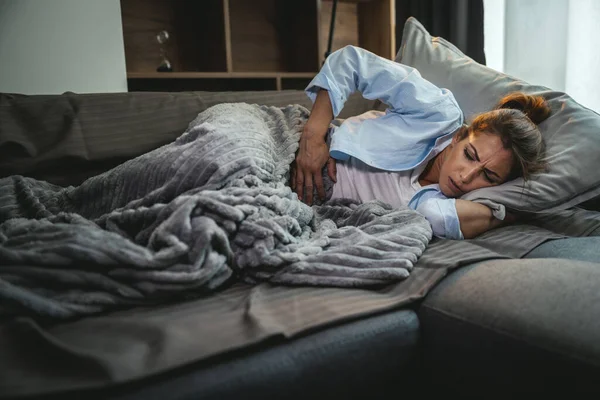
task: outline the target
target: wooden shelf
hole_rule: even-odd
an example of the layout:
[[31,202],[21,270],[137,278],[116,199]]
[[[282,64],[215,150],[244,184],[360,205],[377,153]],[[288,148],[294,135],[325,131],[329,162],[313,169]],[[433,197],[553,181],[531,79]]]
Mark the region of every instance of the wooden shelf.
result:
[[248,90],[277,90],[292,89],[301,90],[305,88],[318,72],[161,72],[129,72],[127,75],[129,91],[225,91]]
[[275,79],[280,78],[303,78],[312,79],[318,72],[130,72],[126,74],[128,79],[194,79],[243,78],[271,78]]
[[201,72],[226,71],[226,40],[224,28],[225,13],[223,0],[180,0],[176,1],[162,0],[121,0],[121,12],[127,72],[155,72],[161,61],[160,54],[160,46],[156,38],[159,32],[165,30],[169,32],[170,38],[166,46],[167,55],[175,71],[194,71]]
[[[330,0],[120,0],[129,91],[240,90],[270,90],[303,89],[318,72],[323,62],[328,38],[332,4]],[[332,52],[346,45],[356,45],[389,59],[393,58],[395,50],[394,0],[341,0],[337,10]],[[171,35],[166,51],[174,72],[155,72],[161,60],[156,35],[166,29]]]

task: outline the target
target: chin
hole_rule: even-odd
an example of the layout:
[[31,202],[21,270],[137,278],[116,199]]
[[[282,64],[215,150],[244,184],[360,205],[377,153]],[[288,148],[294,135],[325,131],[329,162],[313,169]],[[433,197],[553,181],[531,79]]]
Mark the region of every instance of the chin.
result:
[[452,192],[449,188],[446,188],[442,186],[440,186],[441,193],[442,192],[446,197],[451,198],[455,198],[457,197],[456,193]]
[[446,184],[441,184],[441,183],[439,184],[440,190],[446,197],[453,198],[457,197],[456,196],[456,192],[455,194]]

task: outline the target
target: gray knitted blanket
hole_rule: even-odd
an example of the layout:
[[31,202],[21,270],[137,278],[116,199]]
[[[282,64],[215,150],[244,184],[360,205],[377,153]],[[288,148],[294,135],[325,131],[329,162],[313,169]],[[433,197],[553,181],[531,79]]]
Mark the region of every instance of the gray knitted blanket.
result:
[[149,305],[180,298],[210,293],[235,277],[250,282],[266,281],[280,284],[367,287],[405,279],[431,239],[431,228],[423,217],[409,209],[392,209],[379,201],[362,204],[344,200],[330,201],[312,208],[299,201],[288,185],[289,167],[295,156],[302,127],[308,116],[308,110],[298,105],[281,108],[243,104],[219,104],[199,114],[183,135],[173,142],[89,179],[79,186],[65,188],[19,176],[0,179],[0,315],[30,313],[53,318],[71,318],[134,305]]

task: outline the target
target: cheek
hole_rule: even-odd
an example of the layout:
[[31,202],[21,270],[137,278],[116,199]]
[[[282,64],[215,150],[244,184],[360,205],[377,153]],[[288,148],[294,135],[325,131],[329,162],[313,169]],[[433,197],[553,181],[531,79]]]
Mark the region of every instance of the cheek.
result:
[[446,176],[451,175],[453,171],[457,169],[458,162],[456,158],[455,154],[451,153],[440,169],[440,176]]
[[440,170],[439,180],[441,181],[447,179],[448,176],[450,176],[451,169],[450,171],[451,165],[452,164],[446,163]]

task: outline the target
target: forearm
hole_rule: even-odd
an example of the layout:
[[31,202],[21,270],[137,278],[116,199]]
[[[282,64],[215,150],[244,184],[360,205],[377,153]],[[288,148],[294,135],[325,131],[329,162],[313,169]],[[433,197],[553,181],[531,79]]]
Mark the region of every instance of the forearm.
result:
[[322,169],[329,159],[329,148],[325,140],[330,123],[333,118],[332,107],[327,90],[320,90],[316,95],[310,117],[303,128],[302,134],[300,138],[298,151],[296,155],[295,163],[291,170],[293,177],[292,189],[297,193],[299,199],[311,205],[313,197],[313,188],[316,188],[319,195],[323,200],[325,196],[325,191],[321,174]]
[[501,226],[505,222],[494,217],[490,208],[482,204],[476,203],[471,201],[456,199],[456,209],[460,224],[460,228],[465,239],[471,239],[491,229]]
[[320,90],[317,95],[312,108],[310,116],[303,130],[303,135],[324,139],[330,124],[333,119],[333,113],[331,101],[330,101],[328,92],[325,90]]

